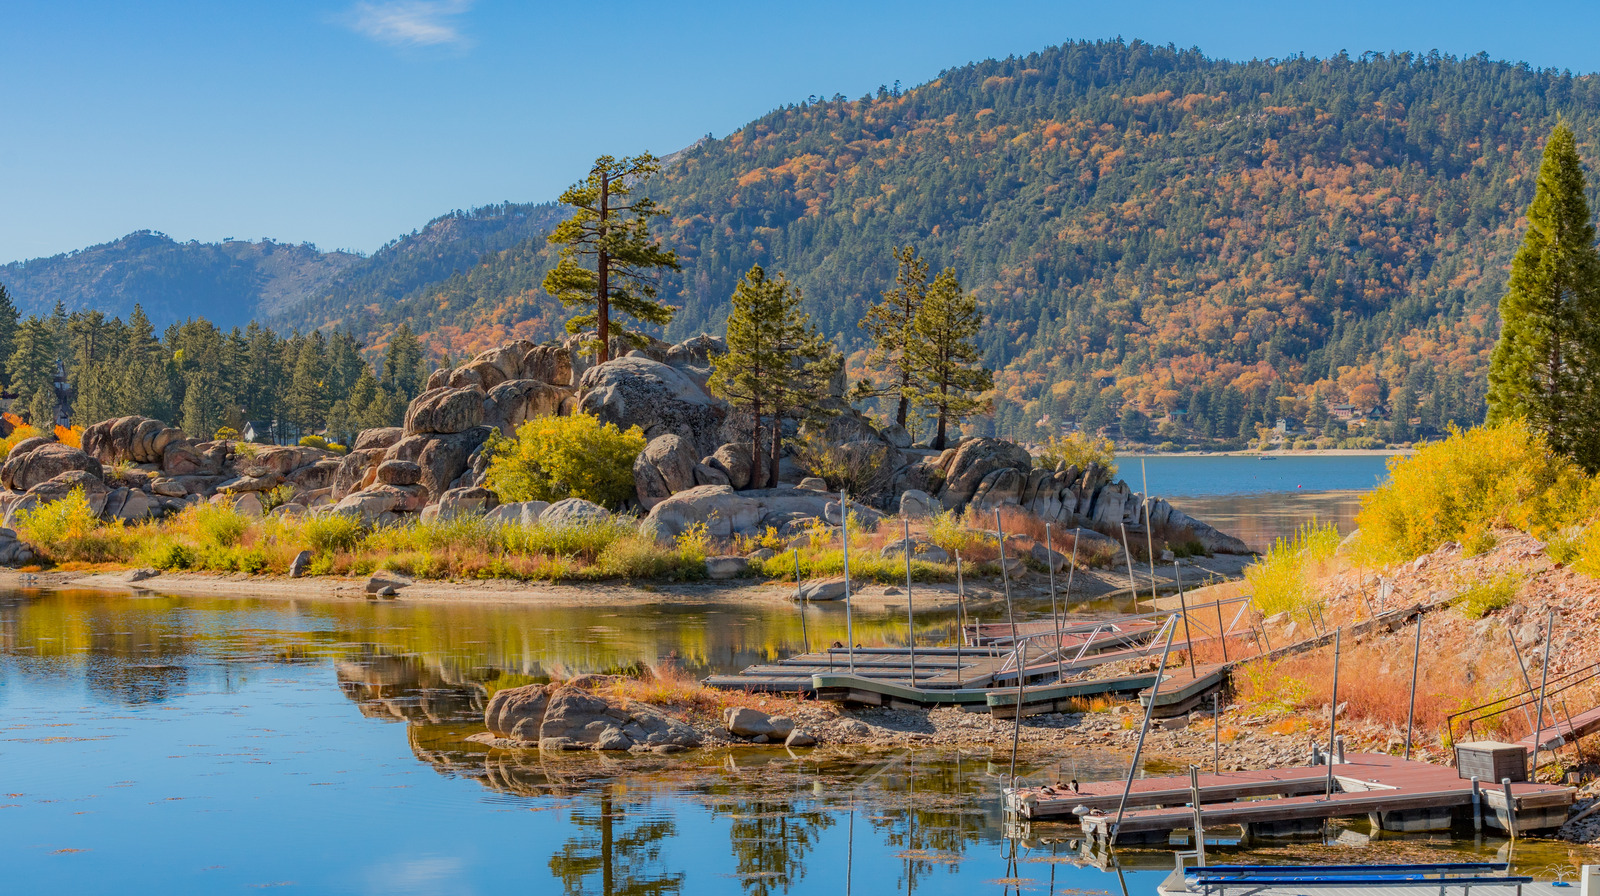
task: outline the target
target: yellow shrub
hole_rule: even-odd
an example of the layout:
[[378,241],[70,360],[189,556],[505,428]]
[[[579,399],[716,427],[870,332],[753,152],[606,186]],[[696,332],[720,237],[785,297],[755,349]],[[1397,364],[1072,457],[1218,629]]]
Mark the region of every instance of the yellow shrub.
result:
[[15,425],[10,435],[0,439],[0,459],[4,459],[15,445],[26,439],[40,436],[41,432],[30,424]]
[[573,496],[614,508],[635,495],[632,465],[647,442],[638,426],[624,431],[587,414],[534,418],[518,428],[515,438],[491,437],[488,486],[505,501],[557,501]]
[[1308,571],[1331,559],[1341,540],[1337,530],[1332,524],[1320,524],[1314,521],[1298,527],[1293,540],[1278,539],[1262,559],[1246,568],[1245,577],[1250,586],[1256,606],[1266,615],[1305,608],[1317,602],[1307,586]]
[[57,425],[53,428],[56,441],[74,448],[81,448],[81,438],[83,426],[68,428]]
[[1035,460],[1035,466],[1045,469],[1054,469],[1063,462],[1069,467],[1076,466],[1081,471],[1086,469],[1090,463],[1097,463],[1106,470],[1108,475],[1115,475],[1117,468],[1114,443],[1108,438],[1095,438],[1079,432],[1074,432],[1061,437],[1050,437]]
[[1433,550],[1442,543],[1474,537],[1474,548],[1483,545],[1482,533],[1493,528],[1517,528],[1544,537],[1589,517],[1594,509],[1594,483],[1574,463],[1552,451],[1544,439],[1519,420],[1503,424],[1453,431],[1448,439],[1427,445],[1409,458],[1396,457],[1389,464],[1389,480],[1365,497],[1356,521],[1360,531],[1358,551],[1362,559],[1377,564],[1406,561]]

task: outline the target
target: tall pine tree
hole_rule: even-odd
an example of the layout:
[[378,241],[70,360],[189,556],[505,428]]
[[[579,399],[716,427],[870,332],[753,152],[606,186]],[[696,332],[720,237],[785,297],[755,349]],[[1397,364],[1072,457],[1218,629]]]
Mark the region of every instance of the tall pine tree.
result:
[[994,387],[992,373],[979,364],[980,353],[972,341],[981,328],[982,320],[975,297],[963,290],[953,271],[947,268],[934,279],[913,319],[913,338],[908,342],[906,363],[913,376],[910,397],[914,404],[937,422],[932,448],[943,449],[946,443],[948,425],[980,411],[986,405],[977,395]]
[[856,400],[883,396],[896,398],[895,422],[904,428],[914,388],[915,379],[909,357],[913,345],[915,319],[927,295],[928,264],[918,257],[915,248],[909,246],[893,250],[899,266],[895,286],[881,293],[881,301],[868,309],[858,325],[875,341],[867,362],[883,372],[887,379],[880,385],[863,378],[852,391],[852,398]]
[[1571,129],[1563,123],[1552,129],[1542,159],[1534,197],[1527,211],[1528,231],[1512,265],[1508,288],[1499,305],[1502,330],[1491,357],[1488,394],[1488,423],[1524,418],[1558,451],[1571,456],[1591,472],[1600,468],[1600,383],[1600,261],[1595,246],[1596,233],[1585,196],[1585,178]]
[[[810,417],[821,411],[819,399],[827,395],[828,384],[843,363],[840,354],[818,333],[801,307],[801,292],[781,273],[769,279],[760,265],[754,265],[738,283],[733,294],[727,328],[727,353],[712,358],[713,372],[707,385],[712,391],[751,413],[752,488],[777,482],[781,454],[782,422],[785,416]],[[764,449],[768,465],[763,476],[762,463]],[[768,435],[764,446],[762,440],[763,420]]]
[[[682,270],[675,252],[663,249],[648,229],[652,219],[666,214],[647,196],[630,200],[633,191],[660,169],[657,160],[647,153],[634,158],[599,157],[584,182],[573,185],[559,199],[576,211],[549,234],[548,242],[562,245],[559,263],[545,276],[542,288],[568,306],[591,309],[567,321],[567,331],[573,334],[593,330],[596,355],[599,363],[609,360],[612,337],[639,345],[642,337],[621,327],[612,316],[625,315],[639,321],[663,326],[671,321],[674,309],[656,300],[659,272]],[[593,260],[593,270],[578,260]]]

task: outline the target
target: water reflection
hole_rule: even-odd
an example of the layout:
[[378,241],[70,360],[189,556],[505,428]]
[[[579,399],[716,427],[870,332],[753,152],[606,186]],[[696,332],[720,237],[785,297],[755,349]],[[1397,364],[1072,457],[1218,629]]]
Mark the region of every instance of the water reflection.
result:
[[1325,492],[1295,492],[1186,497],[1172,499],[1175,506],[1194,517],[1242,539],[1254,551],[1267,551],[1277,539],[1292,536],[1297,527],[1313,520],[1334,523],[1342,534],[1352,531],[1364,491],[1329,491]]
[[[114,877],[130,892],[184,890],[209,892],[290,883],[322,892],[392,892],[399,874],[415,892],[488,892],[514,886],[574,894],[776,894],[1120,891],[1125,874],[1133,892],[1149,892],[1171,864],[1170,853],[1151,851],[1144,871],[1139,853],[1120,854],[1112,874],[1067,842],[1076,830],[1060,824],[1008,829],[999,807],[1008,756],[927,750],[707,750],[675,757],[495,750],[466,739],[483,730],[482,710],[497,688],[544,680],[557,671],[599,671],[682,656],[711,669],[791,648],[788,608],[723,606],[611,609],[414,606],[74,594],[0,596],[0,767],[6,770],[0,837],[10,845],[7,882],[22,892],[63,886],[96,891]],[[1024,758],[1023,781],[1103,780],[1124,775],[1126,756],[1104,753]],[[629,634],[577,647],[552,634],[552,617]],[[437,860],[453,869],[431,884],[404,870]],[[329,831],[363,831],[358,839],[331,837]],[[1439,851],[1471,852],[1456,841]],[[894,626],[893,618],[856,624]]]

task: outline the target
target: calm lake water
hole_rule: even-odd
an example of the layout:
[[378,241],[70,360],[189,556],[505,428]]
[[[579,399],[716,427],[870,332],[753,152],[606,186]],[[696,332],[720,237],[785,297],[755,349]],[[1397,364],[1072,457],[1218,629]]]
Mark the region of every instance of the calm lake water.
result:
[[1119,475],[1138,491],[1147,479],[1150,493],[1168,499],[1172,504],[1192,516],[1239,537],[1254,550],[1265,551],[1276,539],[1291,536],[1297,527],[1312,520],[1334,523],[1343,533],[1352,530],[1362,495],[1385,479],[1390,455],[1323,455],[1275,457],[1158,455],[1119,457]]
[[[998,808],[1008,755],[892,751],[833,754],[772,748],[708,751],[689,760],[490,751],[464,739],[482,730],[482,711],[492,690],[567,673],[679,662],[697,672],[727,670],[801,645],[792,609],[711,604],[671,608],[565,609],[111,595],[71,593],[0,594],[0,834],[7,892],[229,893],[273,887],[307,893],[478,894],[507,891],[572,894],[1105,893],[1151,893],[1172,862],[1160,851],[1120,853],[1120,869],[1104,870],[1066,841],[1076,830],[1056,825],[1009,829]],[[1126,773],[1126,755],[1024,755],[1020,775],[1026,781],[1117,778]],[[1432,841],[1361,849],[1330,845],[1337,860],[1418,853],[1436,860],[1484,854],[1504,845]],[[1519,847],[1519,863],[1572,865],[1564,847]],[[838,635],[843,619],[825,609],[810,619],[812,637]],[[884,635],[896,621],[862,614],[857,626]],[[1304,844],[1280,853],[1281,859],[1320,854]]]

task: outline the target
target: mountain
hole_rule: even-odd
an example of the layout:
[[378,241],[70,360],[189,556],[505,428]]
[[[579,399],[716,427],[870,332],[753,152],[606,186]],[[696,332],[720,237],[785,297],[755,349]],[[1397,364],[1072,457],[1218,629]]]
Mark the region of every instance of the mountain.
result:
[[[682,309],[667,336],[720,329],[734,281],[753,263],[786,270],[805,291],[813,317],[854,351],[863,345],[856,321],[893,275],[891,248],[912,242],[938,267],[949,264],[979,296],[989,320],[981,341],[997,376],[996,425],[1005,432],[1035,432],[1070,418],[1098,427],[1128,416],[1185,425],[1197,435],[1233,439],[1274,418],[1326,418],[1330,406],[1349,404],[1398,418],[1401,437],[1414,418],[1431,431],[1481,418],[1486,359],[1496,331],[1496,309],[1547,129],[1565,115],[1590,158],[1596,157],[1600,80],[1475,57],[1408,54],[1231,62],[1136,42],[1072,43],[1032,55],[963,66],[906,92],[785,106],[723,138],[682,151],[650,189],[671,215],[658,230],[683,257],[684,271],[662,287]],[[402,298],[374,326],[421,320],[457,354],[511,334],[554,334],[563,314],[536,288],[554,253],[538,239],[485,256],[479,265]]]
[[69,311],[96,310],[124,318],[139,303],[158,328],[193,317],[206,317],[223,326],[242,325],[251,319],[303,301],[308,294],[320,290],[360,257],[348,253],[319,251],[313,246],[272,242],[229,241],[221,243],[177,242],[157,231],[137,231],[114,241],[55,256],[11,263],[0,268],[0,279],[24,314],[48,315],[58,301]]
[[[671,213],[656,230],[683,257],[684,272],[663,281],[663,294],[682,309],[665,336],[720,330],[734,282],[753,262],[785,270],[804,289],[813,318],[861,360],[861,313],[893,277],[892,247],[914,243],[936,267],[953,266],[989,316],[981,347],[998,372],[994,425],[1003,432],[1030,435],[1071,419],[1088,426],[1154,427],[1157,436],[1237,439],[1280,417],[1312,420],[1368,411],[1395,418],[1389,437],[1480,419],[1488,352],[1496,331],[1496,311],[1545,136],[1559,116],[1570,122],[1588,159],[1599,158],[1600,78],[1471,57],[1404,54],[1227,62],[1189,50],[1116,41],[1070,43],[1030,55],[961,66],[913,89],[784,106],[736,131],[676,153],[649,191]],[[432,351],[457,357],[510,337],[558,334],[565,313],[537,287],[555,254],[542,238],[562,212],[553,205],[507,205],[448,215],[337,272],[261,313],[277,327],[340,326],[376,347],[403,321],[427,333]],[[0,280],[31,301],[7,267]]]

